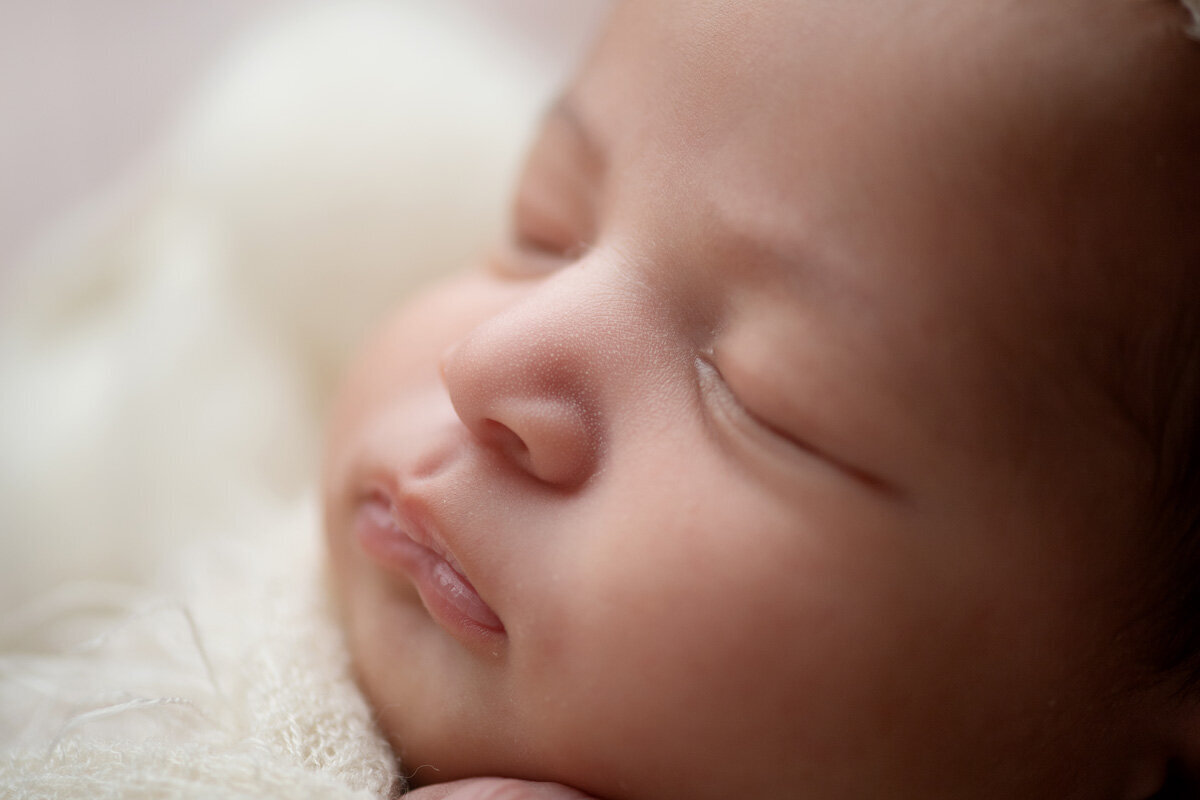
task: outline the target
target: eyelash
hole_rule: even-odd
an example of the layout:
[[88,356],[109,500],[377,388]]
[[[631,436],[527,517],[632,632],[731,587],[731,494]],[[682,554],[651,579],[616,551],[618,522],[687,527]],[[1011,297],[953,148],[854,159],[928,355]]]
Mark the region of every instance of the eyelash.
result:
[[543,236],[535,231],[531,231],[528,225],[524,225],[520,219],[514,219],[512,235],[517,246],[522,250],[544,255],[551,255],[561,257],[565,256],[569,248],[556,241],[557,237]]
[[581,240],[575,240],[572,244],[565,246],[540,240],[536,237],[526,237],[517,233],[514,237],[517,248],[523,252],[539,258],[550,259],[560,262],[569,262],[577,260],[581,257],[590,249],[588,244]]
[[740,430],[744,430],[756,437],[767,440],[774,446],[784,447],[789,450],[812,454],[812,449],[796,438],[764,420],[746,407],[725,380],[711,353],[697,356],[696,363],[701,393],[709,397],[709,405]]
[[903,496],[896,485],[875,474],[848,463],[763,419],[743,404],[725,380],[710,353],[698,356],[696,360],[702,394],[717,395],[716,399],[707,401],[709,408],[715,408],[714,415],[724,416],[730,424],[758,440],[778,457],[786,458],[794,465],[797,454],[814,459],[849,478],[893,497]]

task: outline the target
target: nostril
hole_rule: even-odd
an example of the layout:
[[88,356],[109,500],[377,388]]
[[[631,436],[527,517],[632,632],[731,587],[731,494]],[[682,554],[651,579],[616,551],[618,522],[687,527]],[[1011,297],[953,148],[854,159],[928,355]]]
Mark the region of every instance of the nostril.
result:
[[485,419],[480,422],[479,436],[485,443],[501,452],[516,463],[523,469],[529,472],[533,471],[532,461],[528,446],[520,436],[505,424],[492,419]]
[[562,402],[542,402],[536,401],[514,402],[510,400],[495,403],[494,414],[478,417],[473,425],[469,425],[479,440],[523,471],[542,482],[564,488],[581,484],[590,473],[596,454],[595,433],[589,429],[587,421],[574,404]]

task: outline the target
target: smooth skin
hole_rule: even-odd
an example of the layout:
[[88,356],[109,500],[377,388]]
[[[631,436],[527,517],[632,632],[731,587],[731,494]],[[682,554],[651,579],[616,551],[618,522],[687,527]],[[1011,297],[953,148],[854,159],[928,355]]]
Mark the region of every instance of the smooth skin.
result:
[[[1200,253],[1179,188],[1200,177],[1193,151],[1200,64],[1173,4],[1122,0],[874,0],[638,0],[619,5],[595,55],[549,114],[516,194],[512,238],[482,263],[408,303],[382,328],[349,377],[331,428],[325,478],[326,529],[348,636],[361,683],[414,785],[413,800],[600,798],[619,800],[923,798],[1149,798],[1173,763],[1196,763],[1196,706],[1148,668],[1131,621],[1148,556],[1138,532],[1153,456],[1129,418],[1120,345],[1130,333],[1150,336],[1187,251]],[[439,546],[469,589],[451,595],[363,544],[362,517],[381,487]],[[500,623],[475,626],[452,609],[482,602]]]

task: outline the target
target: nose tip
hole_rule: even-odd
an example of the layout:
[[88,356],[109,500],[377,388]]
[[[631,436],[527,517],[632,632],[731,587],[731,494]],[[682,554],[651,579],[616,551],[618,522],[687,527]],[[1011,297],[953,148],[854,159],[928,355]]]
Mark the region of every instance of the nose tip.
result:
[[570,375],[569,359],[535,358],[507,359],[488,342],[486,334],[475,334],[445,354],[440,369],[456,414],[479,442],[534,479],[562,489],[581,485],[592,474],[598,453],[598,430],[581,386]]

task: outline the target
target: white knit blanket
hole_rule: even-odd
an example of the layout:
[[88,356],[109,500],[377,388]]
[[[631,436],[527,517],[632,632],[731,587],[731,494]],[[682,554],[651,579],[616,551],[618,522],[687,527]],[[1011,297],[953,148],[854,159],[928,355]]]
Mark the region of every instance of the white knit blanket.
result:
[[236,542],[206,543],[186,550],[153,588],[91,583],[70,585],[9,616],[0,637],[0,708],[0,796],[7,798],[313,798],[384,798],[401,788],[391,752],[373,724],[373,715],[352,680],[347,652],[332,612],[315,536],[295,534],[312,526],[299,524],[283,535]]

